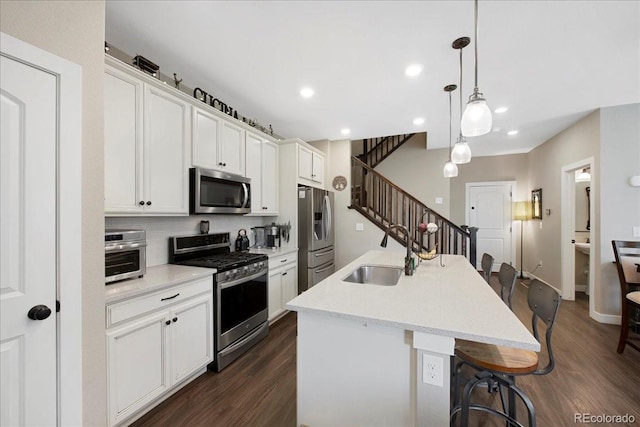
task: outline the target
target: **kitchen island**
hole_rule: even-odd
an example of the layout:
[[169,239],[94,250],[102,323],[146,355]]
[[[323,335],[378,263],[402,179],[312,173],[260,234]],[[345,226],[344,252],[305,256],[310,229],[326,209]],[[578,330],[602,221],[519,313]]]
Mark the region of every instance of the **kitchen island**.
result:
[[297,365],[297,425],[350,426],[441,426],[448,425],[450,398],[449,371],[456,338],[539,351],[539,343],[463,256],[442,255],[443,268],[439,258],[422,262],[412,276],[402,275],[395,286],[387,286],[346,282],[344,278],[361,265],[403,266],[405,254],[400,252],[369,251],[288,303],[286,308],[298,312]]

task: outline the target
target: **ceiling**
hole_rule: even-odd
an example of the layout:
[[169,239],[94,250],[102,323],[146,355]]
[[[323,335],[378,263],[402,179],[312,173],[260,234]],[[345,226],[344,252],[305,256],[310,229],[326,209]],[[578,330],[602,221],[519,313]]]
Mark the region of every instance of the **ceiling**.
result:
[[[361,138],[427,131],[429,149],[446,147],[449,143],[448,95],[443,91],[445,85],[459,82],[459,52],[450,46],[457,37],[468,36],[473,41],[463,52],[463,103],[473,91],[474,4],[470,1],[106,1],[106,41],[131,55],[140,54],[159,65],[165,75],[177,74],[189,88],[199,87],[236,109],[240,114],[274,130],[278,135],[306,140]],[[505,105],[509,111],[494,115],[494,132],[467,140],[475,156],[527,152],[598,108],[640,102],[640,1],[479,1],[478,85],[492,109]],[[455,91],[453,101],[453,140],[459,132],[459,91]],[[404,75],[405,67],[415,63],[423,65],[423,72],[413,79]],[[305,86],[313,87],[315,96],[304,100],[298,92]],[[423,125],[412,124],[417,116],[426,119]],[[341,132],[345,127],[352,131],[346,138]],[[505,134],[510,130],[520,131],[515,137]]]

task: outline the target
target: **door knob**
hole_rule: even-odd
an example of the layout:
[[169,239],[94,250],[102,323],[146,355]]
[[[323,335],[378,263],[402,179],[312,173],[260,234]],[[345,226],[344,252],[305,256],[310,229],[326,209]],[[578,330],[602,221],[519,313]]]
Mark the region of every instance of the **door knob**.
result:
[[43,320],[49,317],[51,313],[51,309],[50,309],[45,305],[36,305],[30,309],[27,315],[30,319],[35,320]]

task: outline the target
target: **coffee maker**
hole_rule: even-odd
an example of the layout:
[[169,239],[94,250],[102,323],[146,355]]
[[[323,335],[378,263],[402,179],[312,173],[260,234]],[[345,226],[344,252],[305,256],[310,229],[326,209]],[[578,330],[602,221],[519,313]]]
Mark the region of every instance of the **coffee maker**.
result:
[[235,251],[237,252],[248,251],[249,249],[249,245],[250,245],[248,236],[246,234],[246,230],[244,229],[240,229],[238,233],[238,235],[235,242]]
[[255,238],[255,242],[254,247],[259,248],[267,248],[272,249],[276,248],[280,246],[280,238],[279,227],[274,224],[270,226],[265,226],[253,227],[252,230],[254,233]]

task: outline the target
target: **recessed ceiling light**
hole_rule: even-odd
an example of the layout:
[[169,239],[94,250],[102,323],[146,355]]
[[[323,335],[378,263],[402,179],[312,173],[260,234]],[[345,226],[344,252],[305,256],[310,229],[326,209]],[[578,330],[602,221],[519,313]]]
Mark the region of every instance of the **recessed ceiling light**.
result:
[[346,128],[345,128],[341,130],[341,132],[343,135],[347,135],[350,134],[350,129]]
[[412,64],[405,69],[405,74],[410,77],[414,77],[419,75],[422,71],[423,67],[419,64]]
[[507,132],[507,135],[512,136],[516,135],[520,131],[516,130],[512,130]]
[[314,91],[312,88],[308,87],[305,87],[300,90],[300,95],[305,98],[310,98],[314,95]]
[[426,121],[422,118],[416,118],[413,120],[413,124],[416,125],[420,125],[424,124],[424,121]]
[[503,106],[495,109],[494,112],[499,114],[508,111],[508,107]]

